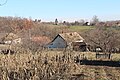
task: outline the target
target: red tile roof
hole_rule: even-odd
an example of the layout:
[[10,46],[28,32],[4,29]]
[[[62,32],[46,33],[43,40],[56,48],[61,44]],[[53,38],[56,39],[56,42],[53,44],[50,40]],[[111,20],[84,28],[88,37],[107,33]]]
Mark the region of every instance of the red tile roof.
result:
[[39,43],[46,44],[50,42],[50,39],[46,36],[34,36],[30,39],[33,41]]

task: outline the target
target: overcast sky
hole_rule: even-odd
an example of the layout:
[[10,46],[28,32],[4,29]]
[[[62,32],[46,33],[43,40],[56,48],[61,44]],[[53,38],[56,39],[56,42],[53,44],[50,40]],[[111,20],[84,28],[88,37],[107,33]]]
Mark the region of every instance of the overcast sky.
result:
[[[36,19],[41,19],[45,21],[54,21],[56,17],[57,18],[62,21],[65,20],[69,21],[73,21],[82,19],[89,20],[95,15],[97,15],[100,20],[120,20],[120,0],[8,0],[8,1],[5,5],[1,6],[0,7],[0,16],[12,16],[25,17],[29,18],[30,17],[33,19],[38,18]],[[0,0],[0,4],[4,3],[5,0]]]

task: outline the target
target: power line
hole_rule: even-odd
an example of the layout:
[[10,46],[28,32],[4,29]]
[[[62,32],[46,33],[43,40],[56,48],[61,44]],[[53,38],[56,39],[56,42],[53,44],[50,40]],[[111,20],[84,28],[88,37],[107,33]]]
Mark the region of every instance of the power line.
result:
[[0,6],[1,6],[5,5],[8,1],[9,0],[5,0],[5,2],[1,4],[0,2]]

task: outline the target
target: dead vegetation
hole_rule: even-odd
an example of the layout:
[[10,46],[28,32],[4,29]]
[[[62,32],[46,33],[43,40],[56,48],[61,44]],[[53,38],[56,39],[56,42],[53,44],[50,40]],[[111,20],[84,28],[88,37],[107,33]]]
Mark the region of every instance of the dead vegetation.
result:
[[[66,51],[54,51],[42,50],[44,46],[41,46],[42,42],[36,43],[35,43],[29,39],[32,37],[39,37],[39,38],[44,36],[49,38],[52,40],[55,36],[56,34],[64,32],[68,32],[72,30],[70,28],[69,26],[57,25],[42,23],[34,23],[31,19],[13,18],[12,17],[4,18],[0,17],[1,18],[0,23],[0,31],[7,32],[8,33],[12,32],[15,33],[21,37],[23,41],[23,44],[18,47],[14,46],[11,50],[16,51],[11,56],[8,52],[8,55],[0,54],[0,80],[120,80],[120,68],[118,67],[98,66],[81,65],[75,62],[79,59],[87,58],[89,60],[95,60],[96,58],[95,53],[93,52],[75,52],[70,50]],[[119,32],[116,36],[116,31],[112,33],[111,29],[106,32],[106,30],[101,30],[95,29],[87,32],[83,32],[82,34],[85,38],[86,41],[93,46],[96,47],[98,46],[103,48],[105,52],[110,49],[110,50],[115,47],[119,48],[119,41],[120,37]],[[119,53],[117,54],[112,54],[112,56],[111,60],[115,61],[119,61],[120,59],[120,55]],[[82,29],[77,29],[77,32],[82,33],[80,32],[84,30]],[[73,26],[72,26],[70,27],[77,28]],[[85,35],[88,34],[87,36]]]
[[[77,52],[73,52],[67,51],[66,52],[60,51],[39,51],[33,54],[29,50],[27,51],[22,51],[16,54],[10,55],[11,54],[5,55],[0,54],[0,80],[61,80],[59,79],[66,80],[102,80],[106,80],[110,79],[115,80],[119,80],[120,78],[120,68],[118,67],[110,67],[104,66],[106,67],[100,66],[90,66],[80,65],[79,63],[75,63],[74,60],[75,57],[78,56],[79,56]],[[83,52],[82,54],[84,54]],[[73,55],[74,54],[76,55]]]

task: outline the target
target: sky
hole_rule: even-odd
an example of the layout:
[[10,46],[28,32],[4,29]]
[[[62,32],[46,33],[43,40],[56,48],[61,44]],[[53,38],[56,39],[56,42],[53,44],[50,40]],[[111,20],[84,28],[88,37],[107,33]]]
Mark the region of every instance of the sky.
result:
[[[120,20],[120,0],[8,0],[6,4],[2,6],[0,6],[0,16],[5,16],[22,17],[36,19],[41,19],[43,21],[53,21],[57,18],[60,21],[78,21],[82,19],[86,20],[91,20],[94,15],[98,16],[98,17],[101,21],[112,20]],[[0,0],[0,4],[2,4],[6,1],[4,0]]]

